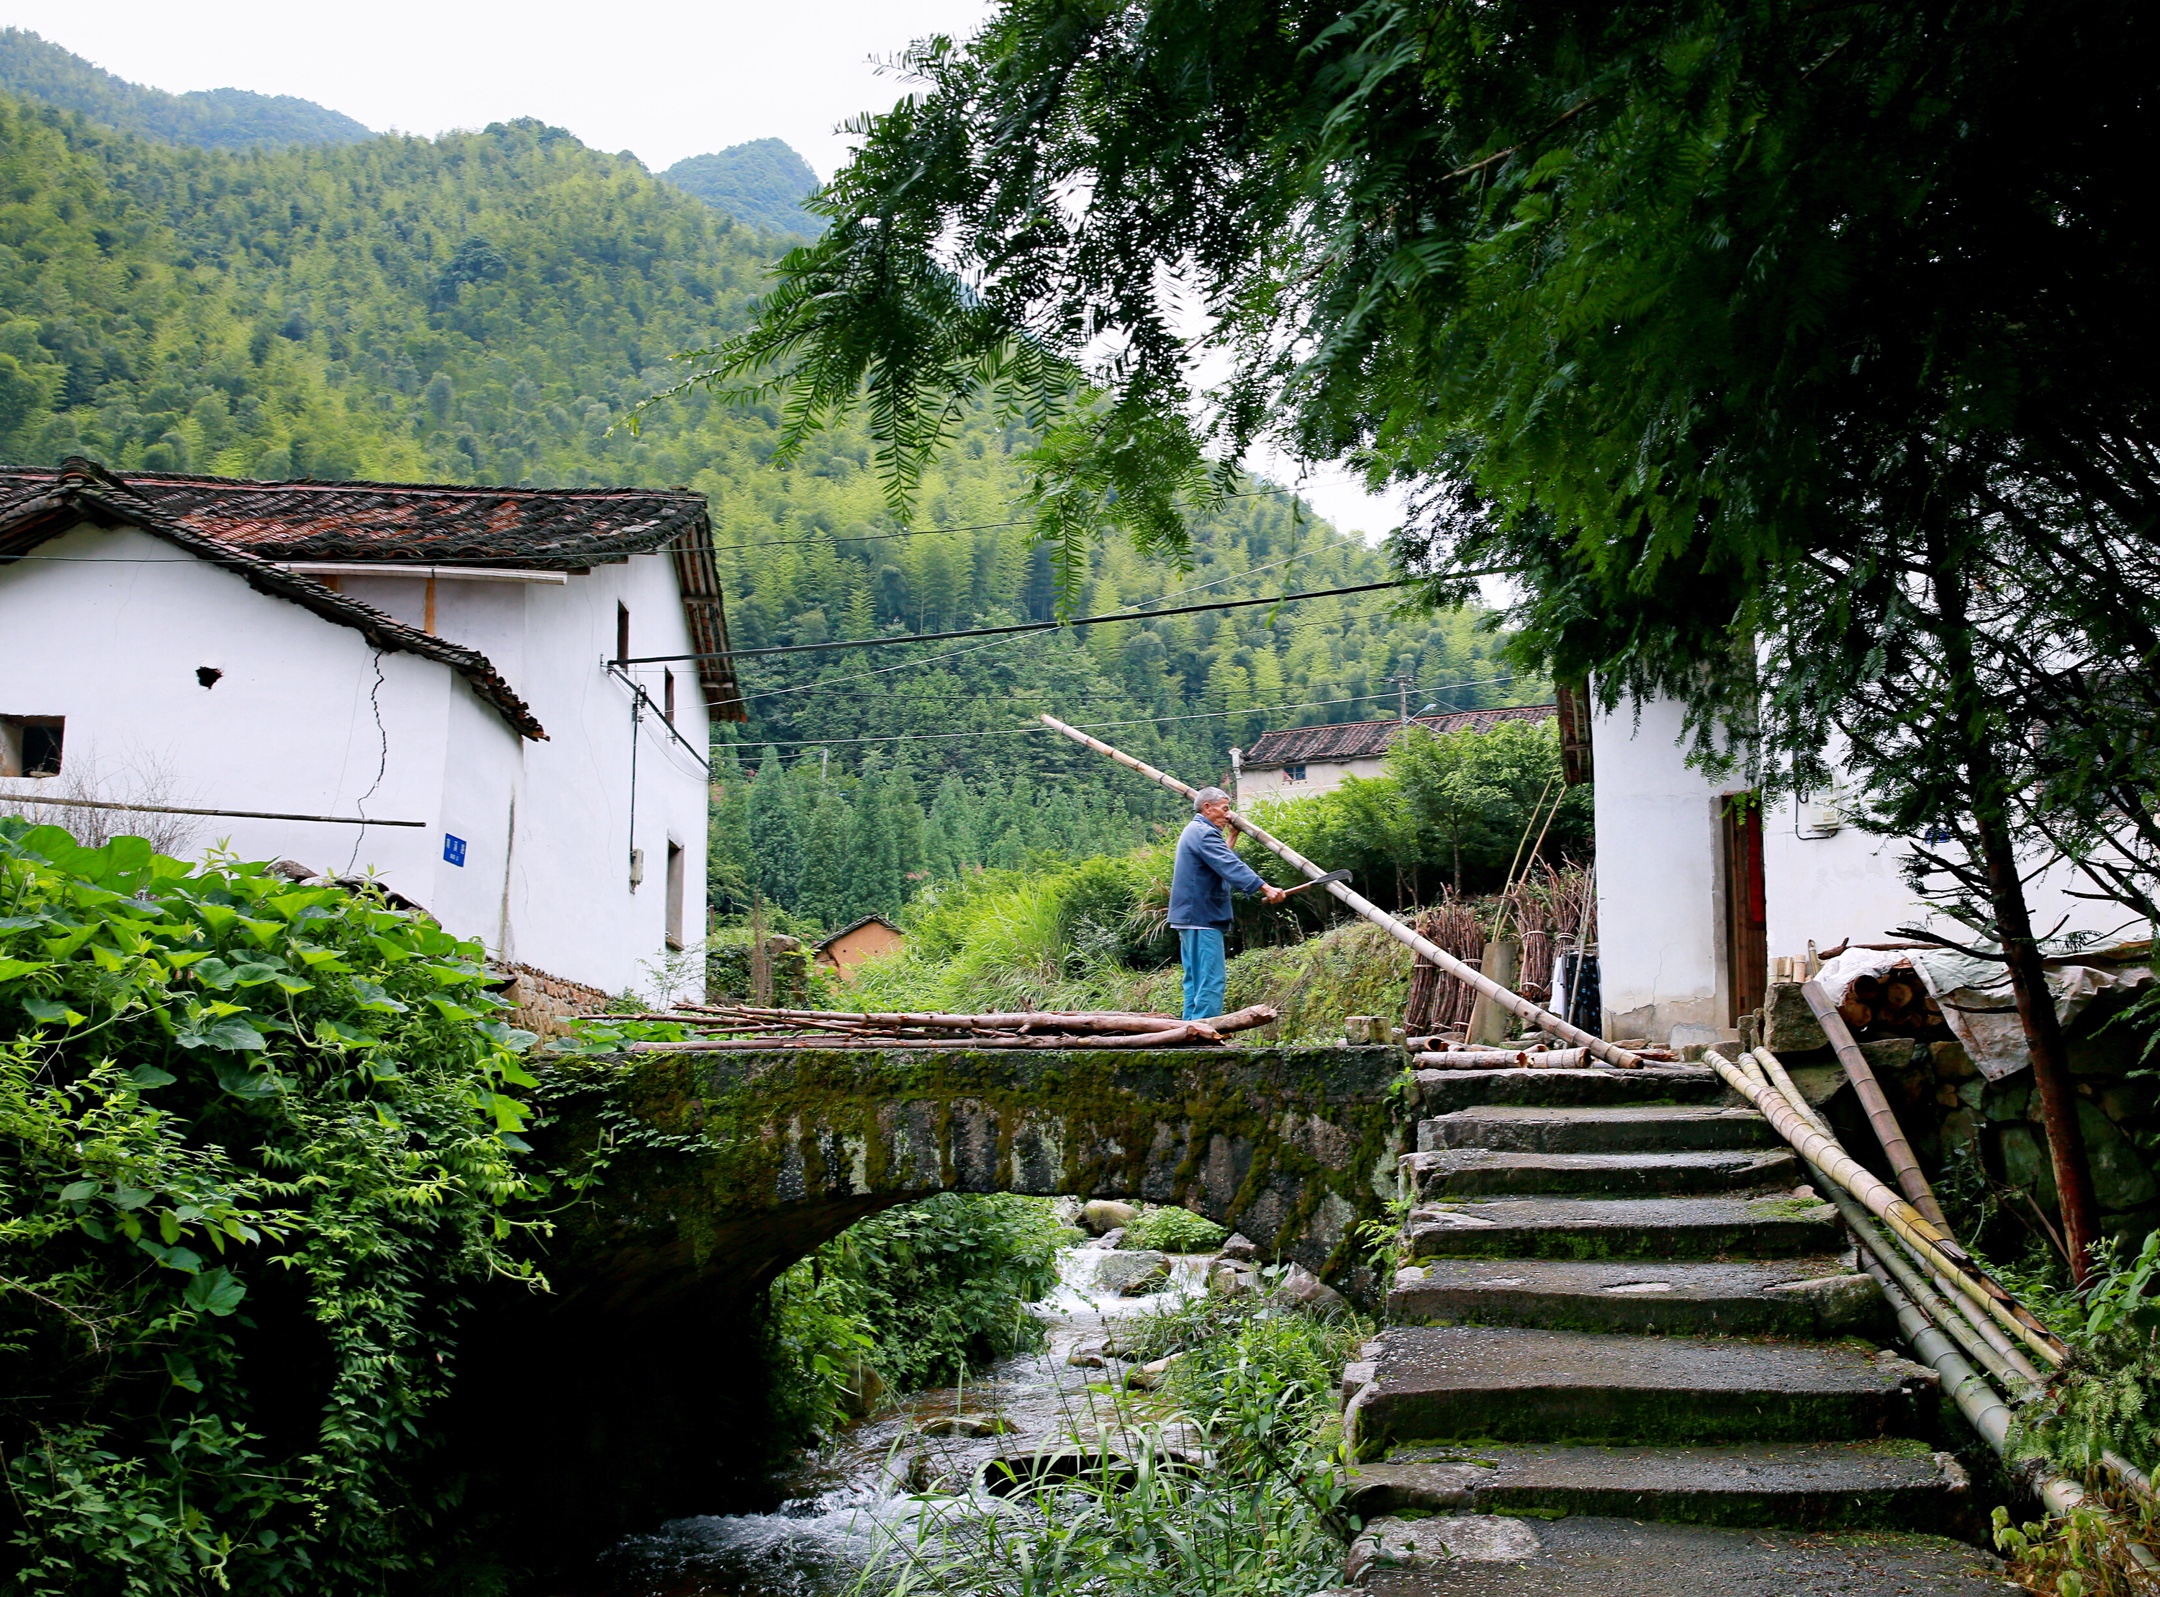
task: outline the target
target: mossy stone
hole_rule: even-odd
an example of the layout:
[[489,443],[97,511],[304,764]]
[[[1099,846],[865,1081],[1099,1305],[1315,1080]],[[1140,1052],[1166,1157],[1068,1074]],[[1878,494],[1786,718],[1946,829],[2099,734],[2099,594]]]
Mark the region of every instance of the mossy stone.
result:
[[2128,1137],[2094,1104],[2082,1098],[2078,1100],[2079,1120],[2093,1176],[2095,1196],[2102,1210],[2131,1210],[2151,1202],[2160,1192],[2152,1171]]

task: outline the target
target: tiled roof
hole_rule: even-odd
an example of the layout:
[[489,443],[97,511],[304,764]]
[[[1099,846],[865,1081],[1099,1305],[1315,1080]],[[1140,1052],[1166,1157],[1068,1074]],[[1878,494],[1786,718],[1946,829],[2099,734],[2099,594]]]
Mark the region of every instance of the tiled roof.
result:
[[[1393,718],[1387,719],[1273,730],[1263,733],[1243,755],[1242,765],[1245,770],[1270,769],[1304,763],[1339,763],[1380,757],[1405,724]],[[1448,714],[1413,717],[1411,722],[1437,735],[1468,730],[1485,733],[1504,721],[1541,722],[1553,718],[1556,707],[1547,704],[1483,709]]]
[[[270,483],[164,473],[127,473],[123,485],[180,527],[273,561],[332,561],[578,570],[663,550],[674,557],[690,635],[697,651],[715,657],[698,661],[700,677],[718,719],[745,720],[727,649],[727,634],[705,499],[689,490],[615,489],[545,489],[311,481]],[[0,468],[0,495],[53,487],[76,461],[57,469]]]
[[407,652],[440,662],[462,675],[523,737],[546,739],[544,727],[483,654],[418,630],[300,573],[288,572],[263,555],[183,525],[117,477],[85,463],[82,468],[37,474],[7,473],[16,483],[0,482],[0,565],[87,520],[102,526],[131,525],[236,572],[259,591],[294,602],[325,620],[360,631],[374,647],[389,652]]

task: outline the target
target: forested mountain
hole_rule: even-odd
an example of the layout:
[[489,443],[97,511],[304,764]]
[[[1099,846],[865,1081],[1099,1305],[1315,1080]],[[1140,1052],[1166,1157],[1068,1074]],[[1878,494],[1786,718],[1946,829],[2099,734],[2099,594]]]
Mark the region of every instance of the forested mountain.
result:
[[[895,524],[860,432],[826,433],[787,471],[770,468],[779,418],[694,395],[654,408],[636,436],[615,424],[680,371],[671,358],[738,326],[782,240],[723,215],[638,166],[532,121],[429,140],[394,135],[341,146],[222,152],[156,145],[50,109],[0,99],[0,456],[40,464],[77,452],[122,469],[206,470],[233,476],[689,485],[710,496],[734,639],[741,648],[992,625],[1052,614],[1051,568],[1015,508],[1025,430],[986,414],[968,418],[955,448],[924,481],[913,526]],[[1025,729],[1038,709],[1118,728],[1107,735],[1170,768],[1210,779],[1260,727],[1388,713],[1395,673],[1413,677],[1416,706],[1522,702],[1542,686],[1505,681],[1470,613],[1395,621],[1382,594],[1104,625],[1067,634],[748,659],[741,763],[788,784],[747,783],[722,761],[715,890],[733,904],[772,859],[771,897],[822,922],[892,905],[909,881],[1048,848],[1079,853],[1137,841],[1173,807],[1071,744]],[[1079,600],[1081,613],[1353,585],[1387,576],[1379,555],[1318,522],[1290,495],[1257,483],[1197,526],[1195,569],[1179,573],[1114,546],[1098,552]]]
[[825,228],[825,219],[801,208],[801,201],[820,186],[815,173],[797,151],[780,139],[769,138],[733,146],[718,152],[686,158],[665,170],[664,179],[738,219],[775,232],[815,236]]
[[226,149],[295,144],[342,144],[368,139],[372,131],[348,116],[293,96],[269,96],[229,87],[176,94],[128,82],[30,31],[0,28],[0,91],[81,114],[106,126],[169,143]]

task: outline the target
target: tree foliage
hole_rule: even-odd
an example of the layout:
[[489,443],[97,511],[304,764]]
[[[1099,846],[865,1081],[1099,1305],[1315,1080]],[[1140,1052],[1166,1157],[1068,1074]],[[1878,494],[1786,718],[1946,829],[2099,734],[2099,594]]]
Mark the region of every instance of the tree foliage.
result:
[[530,1274],[511,1248],[511,1207],[533,1190],[520,1167],[524,1034],[502,1024],[479,950],[363,891],[297,886],[268,867],[218,860],[192,868],[126,836],[87,850],[58,829],[0,821],[0,1308],[0,1585],[27,1594],[383,1592],[456,1547],[455,1483],[433,1469],[438,1410],[458,1369],[456,1331],[469,1294],[491,1276]]

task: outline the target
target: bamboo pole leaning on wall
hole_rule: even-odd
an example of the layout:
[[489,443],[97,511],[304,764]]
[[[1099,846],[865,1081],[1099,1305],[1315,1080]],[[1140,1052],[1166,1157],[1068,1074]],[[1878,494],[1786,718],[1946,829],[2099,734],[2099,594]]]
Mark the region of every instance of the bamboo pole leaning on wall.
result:
[[1913,1206],[1939,1229],[1948,1232],[1949,1226],[1870,1065],[1824,987],[1812,979],[1801,985],[1801,992],[1831,1044],[1890,1161],[1900,1187]]
[[[1608,1065],[1634,1069],[1643,1063],[1641,1057],[1576,1027],[1486,977],[1337,880],[1327,884],[1327,891],[1344,905],[1420,955],[1525,1021],[1580,1047]],[[1054,730],[1190,800],[1195,790],[1177,779],[1045,713],[1039,719]],[[1232,812],[1231,825],[1255,839],[1315,882],[1328,873],[1275,838],[1250,819]]]

